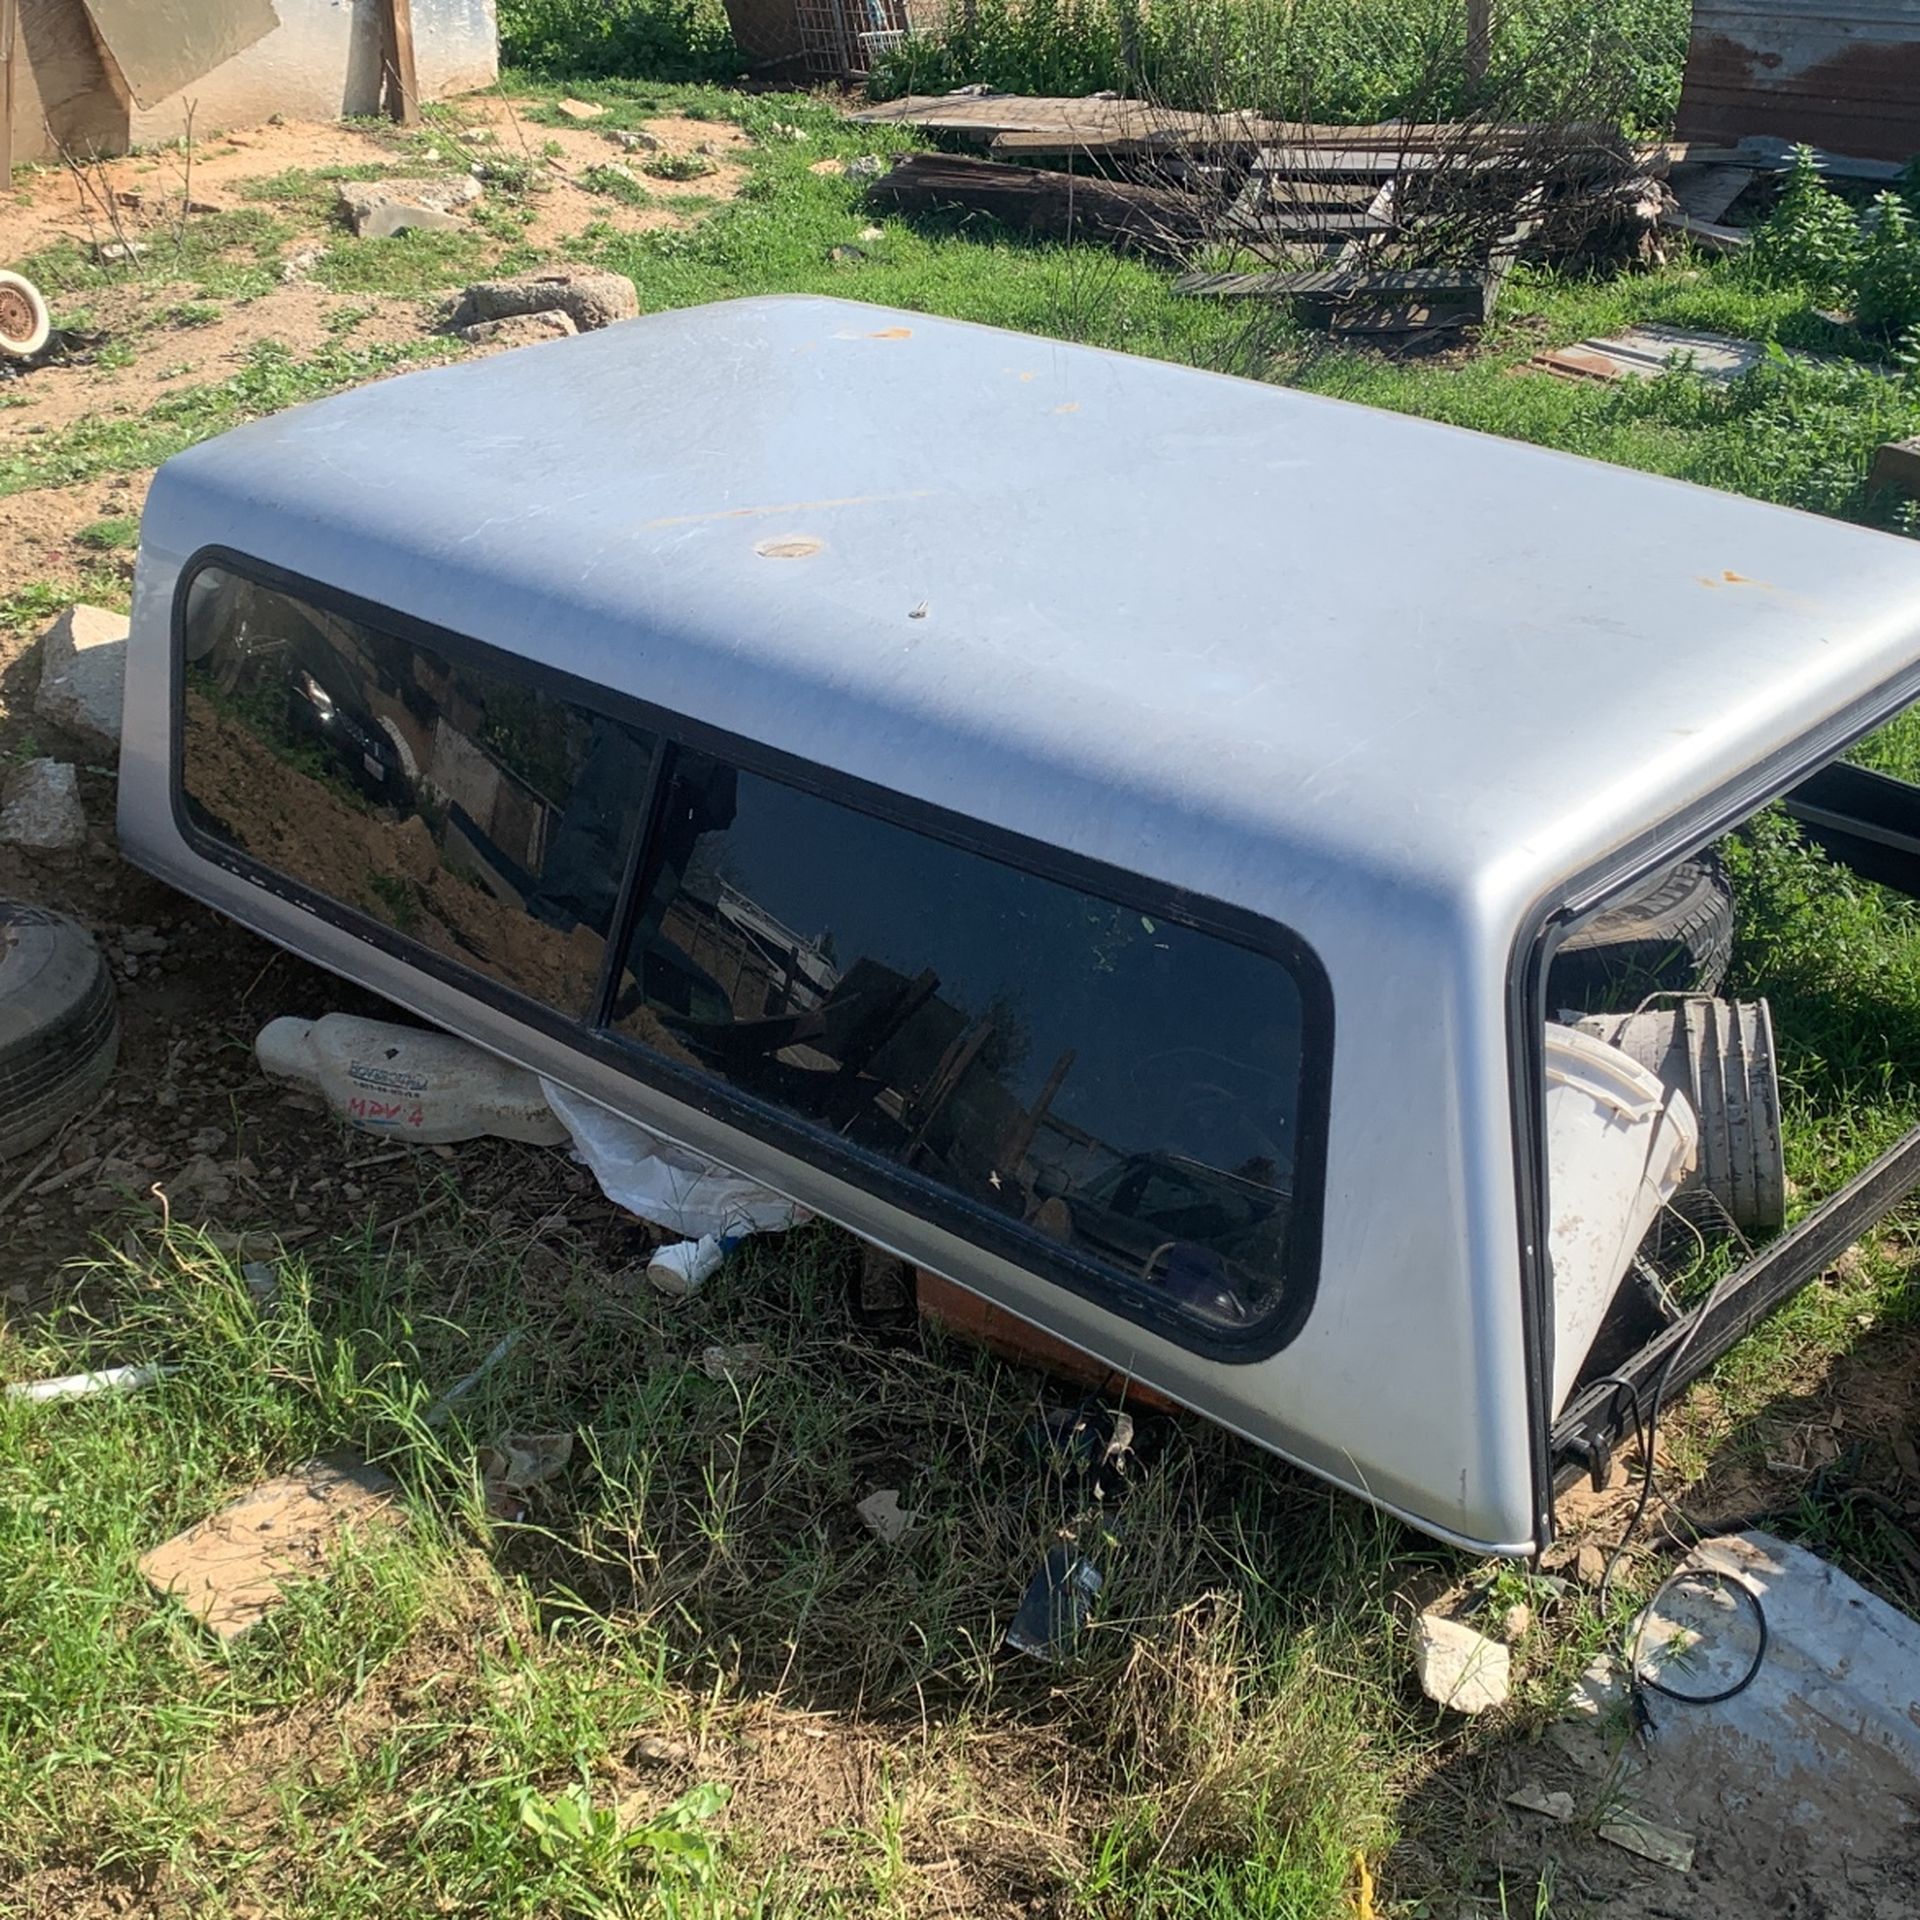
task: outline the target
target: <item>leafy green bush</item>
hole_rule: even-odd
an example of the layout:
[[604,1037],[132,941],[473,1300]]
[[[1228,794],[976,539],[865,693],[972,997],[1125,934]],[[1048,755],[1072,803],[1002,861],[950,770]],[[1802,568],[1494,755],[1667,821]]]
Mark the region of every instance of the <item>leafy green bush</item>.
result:
[[1847,299],[1860,266],[1859,221],[1852,207],[1824,183],[1812,148],[1796,147],[1788,182],[1776,206],[1754,234],[1745,256],[1746,270],[1763,285],[1802,285],[1815,300],[1830,303]]
[[1855,315],[1861,328],[1897,336],[1920,324],[1920,223],[1901,197],[1885,192],[1875,201],[1875,217],[1863,249],[1858,270]]
[[1566,106],[1566,75],[1584,65],[1605,68],[1630,131],[1657,131],[1671,122],[1691,19],[1687,0],[1515,0],[1497,9],[1488,76],[1478,94],[1467,83],[1464,11],[1458,0],[970,0],[953,0],[944,32],[914,38],[880,62],[870,88],[879,99],[982,82],[1007,91],[1072,95],[1108,88],[1195,110],[1239,109],[1357,123],[1394,117],[1444,118],[1490,100],[1505,114],[1556,113]]
[[1757,230],[1743,260],[1742,271],[1761,285],[1802,288],[1813,303],[1847,306],[1863,332],[1898,340],[1920,325],[1920,219],[1902,192],[1882,192],[1875,201],[1864,227],[1855,207],[1824,183],[1812,150],[1797,148],[1788,182],[1775,209]]
[[1687,477],[1706,485],[1867,524],[1904,527],[1906,519],[1895,501],[1870,495],[1866,481],[1874,453],[1883,442],[1920,432],[1920,380],[1893,378],[1860,363],[1799,360],[1774,344],[1763,362],[1723,387],[1681,370],[1646,382],[1623,382],[1606,396],[1605,411],[1611,422],[1641,421],[1695,433],[1700,456],[1687,464]]
[[719,0],[499,0],[498,13],[502,57],[507,63],[540,72],[685,81],[731,79],[743,65]]

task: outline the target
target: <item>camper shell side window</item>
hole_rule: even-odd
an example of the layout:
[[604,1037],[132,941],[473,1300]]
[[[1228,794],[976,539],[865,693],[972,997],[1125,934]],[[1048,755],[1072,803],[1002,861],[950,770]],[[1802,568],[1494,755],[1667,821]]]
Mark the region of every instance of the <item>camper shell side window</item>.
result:
[[1232,1360],[1265,1357],[1294,1335],[1311,1305],[1317,1270],[1333,1014],[1325,973],[1305,946],[1272,924],[934,810],[305,582],[219,554],[186,571],[177,603],[176,803],[183,831],[209,857],[623,1070],[1195,1348]]

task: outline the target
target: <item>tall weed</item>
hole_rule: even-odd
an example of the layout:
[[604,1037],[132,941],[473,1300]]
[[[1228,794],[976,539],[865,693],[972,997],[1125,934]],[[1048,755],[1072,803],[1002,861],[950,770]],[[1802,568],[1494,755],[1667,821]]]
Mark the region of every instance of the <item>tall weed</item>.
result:
[[671,81],[726,80],[739,73],[743,63],[719,0],[498,0],[501,57],[510,64],[537,72],[632,77]]
[[1518,0],[1497,10],[1488,74],[1481,90],[1468,83],[1464,9],[1454,0],[951,0],[944,29],[914,38],[880,62],[870,88],[880,98],[981,83],[1012,92],[1079,94],[1107,88],[1193,110],[1243,110],[1359,123],[1401,116],[1444,117],[1470,111],[1478,99],[1498,99],[1503,110],[1554,112],[1561,98],[1556,76],[1569,56],[1622,69],[1629,128],[1652,131],[1671,123],[1688,32],[1688,0],[1599,0],[1582,10],[1566,0]]

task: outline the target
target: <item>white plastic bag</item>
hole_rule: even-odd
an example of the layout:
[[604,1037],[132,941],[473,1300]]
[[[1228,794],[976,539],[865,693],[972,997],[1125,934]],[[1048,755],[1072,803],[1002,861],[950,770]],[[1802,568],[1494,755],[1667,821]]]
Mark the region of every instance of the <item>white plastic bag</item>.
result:
[[730,1241],[749,1234],[783,1231],[811,1217],[793,1202],[664,1138],[603,1106],[543,1078],[544,1095],[609,1200],[664,1228],[695,1241],[711,1236]]

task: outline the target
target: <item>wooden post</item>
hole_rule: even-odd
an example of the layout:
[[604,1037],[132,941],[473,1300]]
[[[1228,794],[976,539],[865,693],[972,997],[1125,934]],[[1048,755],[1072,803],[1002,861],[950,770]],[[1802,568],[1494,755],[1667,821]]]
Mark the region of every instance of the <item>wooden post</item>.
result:
[[18,0],[0,0],[0,190],[10,191],[12,186],[16,79],[16,51],[18,35]]
[[403,127],[419,125],[420,117],[411,8],[411,0],[387,0],[386,11],[387,43],[386,79],[388,92],[387,107],[390,118]]
[[1466,78],[1470,90],[1476,93],[1485,83],[1489,63],[1492,25],[1492,0],[1466,0],[1467,21]]

